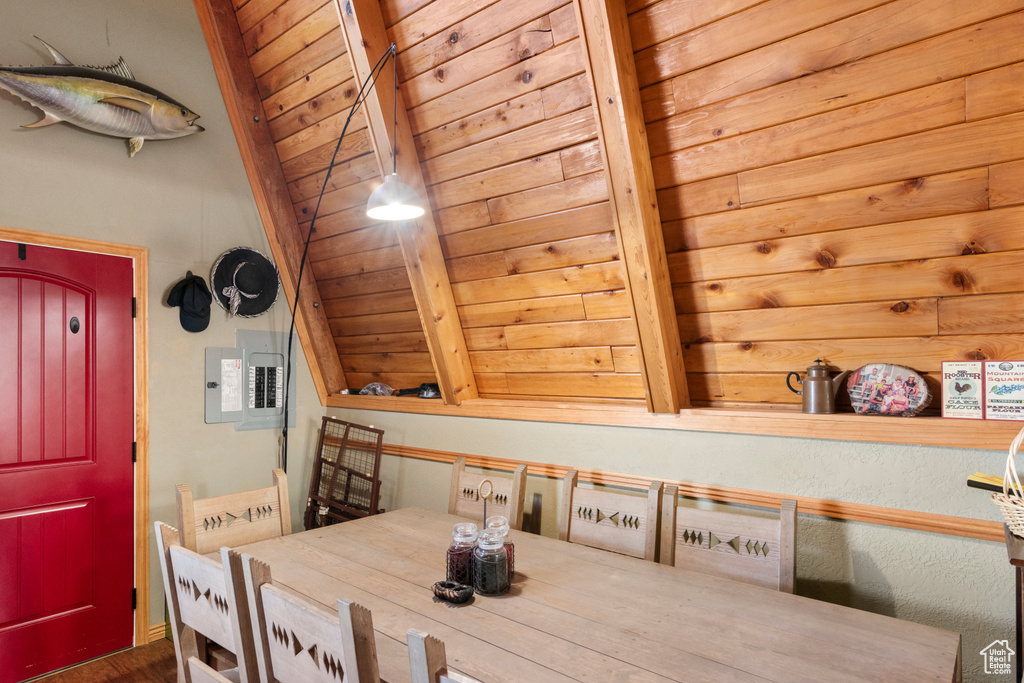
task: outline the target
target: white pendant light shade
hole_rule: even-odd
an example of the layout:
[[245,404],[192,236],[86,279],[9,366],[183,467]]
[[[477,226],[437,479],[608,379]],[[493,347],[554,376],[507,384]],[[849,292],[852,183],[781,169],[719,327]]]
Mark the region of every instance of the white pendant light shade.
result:
[[400,180],[397,173],[385,176],[384,183],[371,193],[367,203],[367,215],[373,219],[385,221],[397,221],[410,220],[423,215],[424,211],[417,194],[410,186]]

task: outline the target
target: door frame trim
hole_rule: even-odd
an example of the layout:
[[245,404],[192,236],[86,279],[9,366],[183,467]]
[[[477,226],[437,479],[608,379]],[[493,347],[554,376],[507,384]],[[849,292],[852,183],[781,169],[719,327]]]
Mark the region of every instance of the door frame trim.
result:
[[139,646],[151,641],[149,621],[149,473],[148,453],[149,447],[148,344],[148,248],[4,227],[0,226],[0,240],[131,258],[133,262],[133,289],[136,300],[135,334],[134,385],[136,460],[134,471],[135,542],[134,579],[137,597],[134,619],[134,645]]

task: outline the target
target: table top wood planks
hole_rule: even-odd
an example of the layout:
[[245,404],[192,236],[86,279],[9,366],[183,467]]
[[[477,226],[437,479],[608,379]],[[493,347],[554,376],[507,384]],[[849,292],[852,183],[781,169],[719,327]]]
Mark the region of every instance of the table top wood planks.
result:
[[711,681],[960,681],[960,636],[948,631],[521,532],[509,533],[515,545],[515,576],[510,593],[495,597],[475,596],[468,604],[455,606],[437,600],[430,590],[434,582],[444,579],[445,555],[453,524],[466,520],[440,512],[410,508],[243,546],[239,550],[269,563],[274,582],[333,609],[338,596],[358,602],[372,611],[381,677],[387,681],[410,681],[405,631],[415,627],[445,641],[449,667],[483,681]]

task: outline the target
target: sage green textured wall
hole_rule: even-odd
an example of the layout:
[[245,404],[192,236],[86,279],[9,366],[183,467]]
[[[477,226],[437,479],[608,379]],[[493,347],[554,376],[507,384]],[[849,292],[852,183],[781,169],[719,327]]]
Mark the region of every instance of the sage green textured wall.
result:
[[[330,409],[327,414],[384,429],[386,443],[572,466],[981,519],[1001,519],[985,493],[965,487],[966,476],[976,471],[1001,472],[1006,457],[1003,452],[714,433],[446,417]],[[1003,544],[800,514],[798,524],[797,593],[962,633],[965,681],[999,681],[1001,677],[984,674],[980,650],[996,639],[1014,639],[1013,576]],[[383,466],[383,506],[388,510],[414,505],[446,510],[451,469],[447,464],[386,456]],[[527,509],[535,491],[543,495],[542,534],[556,536],[558,490],[556,481],[534,476],[528,479]]]
[[[178,309],[164,305],[168,289],[190,269],[208,280],[211,266],[223,251],[241,244],[269,252],[196,14],[190,0],[152,2],[113,0],[38,0],[5,3],[0,14],[0,64],[33,65],[53,63],[32,35],[38,35],[77,63],[108,64],[123,56],[138,80],[170,95],[199,113],[206,131],[186,139],[149,142],[130,160],[124,140],[97,135],[63,124],[30,131],[18,127],[42,118],[38,111],[5,92],[0,97],[0,226],[148,247],[150,271],[148,289],[150,352],[150,519],[175,523],[175,484],[188,482],[197,498],[270,485],[270,470],[278,465],[279,431],[235,432],[231,424],[204,425],[204,355],[206,346],[235,347],[235,328],[286,331],[290,320],[283,296],[266,316],[232,320],[215,306],[210,326],[204,333],[187,333],[178,324]],[[311,451],[323,412],[300,350],[297,372],[298,420],[289,438],[295,461]],[[162,581],[153,550],[150,565],[150,623],[164,620]],[[289,484],[295,515],[303,509],[309,479],[292,475]]]

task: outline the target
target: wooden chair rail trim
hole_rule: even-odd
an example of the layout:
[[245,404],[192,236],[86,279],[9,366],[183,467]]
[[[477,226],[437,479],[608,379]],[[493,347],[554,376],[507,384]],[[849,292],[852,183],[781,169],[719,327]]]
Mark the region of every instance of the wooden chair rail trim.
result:
[[543,476],[555,479],[563,479],[568,471],[576,469],[580,480],[602,485],[617,486],[644,490],[655,481],[663,481],[666,486],[676,485],[680,495],[720,502],[780,509],[784,499],[796,500],[798,512],[833,518],[998,542],[1004,542],[1003,524],[999,522],[815,498],[713,485],[654,478],[650,477],[536,462],[459,453],[384,443],[383,452],[395,456],[450,463],[462,456],[469,466],[512,472],[519,464],[526,464],[528,476]]
[[944,419],[940,417],[896,418],[845,413],[829,415],[809,415],[792,410],[715,408],[698,408],[682,410],[677,414],[653,414],[640,407],[604,404],[587,404],[564,401],[520,401],[483,398],[465,401],[459,407],[411,397],[382,397],[332,394],[323,405],[328,407],[408,413],[565,423],[802,437],[806,438],[999,450],[1004,451],[1021,427],[1021,422]]

